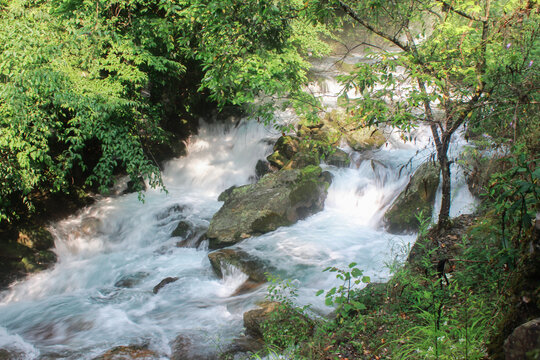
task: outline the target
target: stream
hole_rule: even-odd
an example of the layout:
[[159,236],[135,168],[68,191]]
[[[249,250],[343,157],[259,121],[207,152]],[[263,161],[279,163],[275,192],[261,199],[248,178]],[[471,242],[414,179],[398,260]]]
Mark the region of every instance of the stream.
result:
[[[243,120],[202,123],[198,135],[189,139],[187,156],[170,160],[163,168],[163,179],[167,192],[154,189],[146,191],[143,202],[139,201],[137,193],[101,197],[95,204],[62,221],[51,225],[58,262],[54,267],[16,283],[0,295],[0,347],[18,353],[21,359],[92,359],[118,345],[144,345],[166,359],[171,355],[171,342],[179,335],[190,339],[194,350],[203,354],[221,351],[243,331],[242,313],[254,308],[267,292],[264,285],[247,294],[233,295],[248,276],[238,271],[219,279],[212,270],[204,244],[198,248],[176,247],[181,238],[170,235],[180,221],[187,221],[196,232],[204,233],[213,215],[223,204],[216,199],[224,189],[254,181],[256,163],[271,153],[273,143],[281,134],[255,121]],[[356,153],[344,145],[352,160],[348,168],[321,165],[334,176],[323,211],[293,225],[242,242],[234,246],[267,261],[282,279],[291,279],[298,287],[298,304],[312,304],[314,313],[325,314],[333,309],[324,306],[324,298],[315,296],[316,291],[337,285],[335,274],[321,271],[328,266],[346,267],[353,260],[374,281],[383,281],[390,276],[389,264],[403,260],[416,235],[391,235],[383,229],[381,221],[385,211],[407,183],[414,170],[433,153],[428,128],[417,128],[413,134],[417,141],[404,143],[397,132],[392,133],[387,143],[379,150]],[[453,188],[452,216],[472,212],[476,202],[468,190],[457,165],[452,168]],[[153,287],[166,277],[179,277],[176,281],[153,293]],[[457,135],[451,151],[457,154],[464,141]],[[293,115],[286,113],[281,115],[286,120]]]

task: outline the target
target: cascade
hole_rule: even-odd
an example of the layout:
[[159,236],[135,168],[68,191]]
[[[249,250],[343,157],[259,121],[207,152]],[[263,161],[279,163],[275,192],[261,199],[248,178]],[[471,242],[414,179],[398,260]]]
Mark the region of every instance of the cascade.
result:
[[[180,221],[187,221],[196,231],[204,232],[212,216],[222,205],[217,200],[219,193],[233,185],[241,185],[253,181],[256,162],[271,153],[272,143],[280,134],[256,122],[244,119],[239,122],[203,124],[198,135],[189,139],[187,156],[170,160],[163,169],[163,178],[167,192],[156,189],[146,191],[143,203],[133,194],[104,197],[71,217],[52,225],[58,262],[54,267],[19,282],[0,295],[0,348],[8,348],[26,359],[44,358],[91,359],[118,345],[143,345],[167,358],[171,353],[171,342],[179,335],[192,339],[196,352],[217,351],[242,332],[242,315],[266,295],[266,288],[262,286],[251,292],[238,295],[234,292],[247,276],[230,268],[223,279],[218,279],[212,271],[205,248],[177,247],[178,238],[170,235]],[[416,143],[403,143],[396,132],[381,149],[360,154],[346,148],[353,158],[348,169],[322,165],[335,176],[323,211],[295,224],[239,243],[235,247],[266,261],[280,278],[292,278],[299,288],[298,303],[313,304],[314,311],[325,313],[330,311],[315,291],[336,286],[334,274],[321,272],[328,266],[346,267],[353,260],[374,282],[388,278],[389,271],[385,264],[399,255],[414,241],[415,235],[391,235],[380,225],[383,214],[397,195],[406,185],[411,174],[432,152],[428,129],[415,129]],[[473,210],[474,201],[460,175],[460,169],[454,164],[454,189],[453,216]],[[179,278],[154,293],[153,288],[166,277]],[[335,91],[335,82],[328,78],[327,92]],[[451,151],[458,152],[462,141],[458,137]],[[410,166],[398,170],[411,159]]]

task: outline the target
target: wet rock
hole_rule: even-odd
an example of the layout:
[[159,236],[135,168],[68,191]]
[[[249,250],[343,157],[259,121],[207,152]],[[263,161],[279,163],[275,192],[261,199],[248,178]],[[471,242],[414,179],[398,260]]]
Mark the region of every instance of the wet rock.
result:
[[296,137],[292,136],[283,136],[278,139],[273,148],[274,152],[267,157],[268,162],[273,166],[279,169],[283,168],[293,157],[300,149],[300,139]]
[[350,161],[349,154],[344,151],[340,149],[336,149],[326,158],[325,162],[330,165],[332,165],[338,167],[348,167],[350,163]]
[[18,243],[32,249],[37,250],[48,250],[54,246],[54,239],[52,235],[48,230],[43,227],[34,227],[30,228],[19,230],[19,235],[17,239]]
[[433,208],[433,204],[439,182],[439,167],[432,163],[428,162],[421,165],[416,171],[404,191],[399,195],[390,208],[384,215],[384,222],[388,232],[397,234],[417,231],[420,225],[416,215],[422,212],[424,216],[431,216]]
[[157,360],[161,358],[158,354],[153,351],[149,350],[146,346],[131,345],[129,346],[120,346],[116,347],[97,357],[93,360],[135,360],[133,359],[142,360]]
[[362,127],[346,133],[345,137],[348,145],[353,149],[357,151],[362,151],[366,150],[375,149],[381,147],[387,140],[383,133],[375,127],[371,126],[372,127]]
[[320,162],[319,157],[317,152],[313,151],[300,151],[293,155],[292,157],[286,164],[283,168],[286,169],[300,169],[311,165],[314,166],[318,166]]
[[173,231],[171,235],[173,237],[179,237],[186,238],[192,231],[192,225],[188,222],[184,220],[183,220],[178,223],[177,227]]
[[143,178],[139,177],[135,179],[136,180],[130,179],[127,183],[127,187],[123,192],[123,194],[127,194],[140,191],[146,191],[147,188]]
[[0,233],[1,235],[5,235],[0,242],[0,289],[4,288],[12,282],[25,276],[30,273],[46,269],[54,265],[56,261],[56,254],[48,250],[39,250],[32,249],[17,242],[18,231],[8,234],[4,233]]
[[24,353],[19,351],[6,349],[0,348],[0,360],[19,360],[26,359],[27,357]]
[[[540,352],[540,318],[536,318],[516,328],[504,343],[505,360],[536,359]],[[536,356],[532,355],[536,351]]]
[[172,206],[171,206],[164,211],[161,212],[155,215],[156,220],[163,220],[168,218],[176,214],[178,214],[184,212],[186,208],[184,205],[177,204]]
[[153,293],[156,294],[165,286],[178,280],[180,278],[176,277],[168,277],[164,279],[161,282],[153,288]]
[[291,225],[297,221],[322,210],[327,193],[329,182],[319,166],[309,166],[303,169],[286,169],[266,175],[255,184],[246,185],[232,189],[225,198],[225,203],[212,219],[207,234],[210,249],[216,249],[231,245],[251,236],[265,233],[276,229],[281,226]]
[[145,272],[136,272],[136,273],[124,276],[122,278],[115,282],[114,286],[116,287],[127,288],[132,288],[137,285],[145,278],[149,276],[149,273]]
[[243,359],[251,359],[253,354],[258,353],[260,354],[264,349],[265,345],[264,341],[261,339],[257,339],[250,336],[244,336],[234,340],[226,349],[221,355],[220,359],[234,359],[238,358]]
[[195,248],[199,248],[202,244],[207,238],[205,233],[206,229],[204,228],[196,228],[186,236],[186,238],[181,241],[177,242],[176,245],[178,247]]
[[101,227],[101,221],[98,219],[94,217],[87,217],[82,220],[80,225],[79,227],[79,231],[78,236],[83,235],[90,235],[98,233]]
[[171,351],[172,349],[170,360],[217,360],[218,356],[207,348],[205,349],[207,353],[202,353],[201,349],[196,348],[196,342],[190,338],[184,335],[179,335],[174,340],[171,345]]
[[243,319],[246,335],[250,336],[256,339],[261,339],[263,336],[262,324],[269,319],[270,314],[278,308],[279,304],[278,302],[267,302],[259,303],[259,308],[248,311],[243,314]]
[[262,160],[258,160],[258,161],[255,168],[255,173],[256,179],[260,179],[261,178],[268,173],[272,172],[271,164],[267,161]]
[[265,273],[268,267],[262,260],[241,250],[233,249],[221,249],[207,254],[213,269],[219,278],[224,278],[223,269],[231,265],[237,268],[247,275],[252,282],[260,284],[267,281]]

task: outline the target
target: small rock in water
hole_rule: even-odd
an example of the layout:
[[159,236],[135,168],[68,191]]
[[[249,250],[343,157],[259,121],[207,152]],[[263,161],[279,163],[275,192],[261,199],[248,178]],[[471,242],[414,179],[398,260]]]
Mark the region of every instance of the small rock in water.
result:
[[136,273],[124,276],[122,278],[115,282],[114,286],[116,287],[127,288],[131,288],[138,284],[145,278],[150,275],[146,272],[136,272]]
[[202,349],[200,345],[202,339],[195,338],[193,340],[189,337],[182,334],[178,335],[171,345],[171,350],[172,352],[170,358],[172,360],[213,360],[218,359],[217,354],[212,353],[212,350],[206,347]]
[[149,350],[146,346],[130,345],[131,346],[118,346],[95,358],[92,360],[124,360],[128,359],[151,360],[156,360],[161,358],[158,354],[153,351]]
[[173,231],[171,235],[173,237],[179,237],[186,238],[186,236],[192,232],[192,225],[188,222],[184,220],[183,220],[178,223],[177,227]]
[[153,288],[153,293],[156,294],[160,291],[160,289],[167,285],[168,284],[176,281],[180,278],[176,277],[168,277],[164,279],[161,282]]

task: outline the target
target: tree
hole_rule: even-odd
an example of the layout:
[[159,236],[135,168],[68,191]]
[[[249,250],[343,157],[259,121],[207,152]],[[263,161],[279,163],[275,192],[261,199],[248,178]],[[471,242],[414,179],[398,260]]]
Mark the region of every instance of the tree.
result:
[[[495,92],[501,93],[501,88],[524,91],[514,105],[518,107],[532,107],[538,100],[537,85],[521,87],[518,82],[526,76],[538,79],[538,53],[533,50],[538,48],[539,13],[536,1],[457,0],[448,2],[443,0],[395,1],[365,0],[361,1],[329,0],[314,0],[309,3],[310,11],[318,21],[335,21],[343,15],[372,34],[385,40],[391,46],[386,48],[375,47],[371,54],[377,61],[373,64],[359,64],[351,74],[342,78],[344,86],[343,97],[348,100],[349,110],[354,111],[354,119],[364,125],[389,123],[400,128],[409,129],[419,122],[427,123],[431,130],[442,175],[442,201],[439,217],[439,226],[443,227],[448,224],[451,198],[450,160],[448,150],[452,137],[459,128],[469,123],[482,122],[487,112],[494,112],[509,99],[491,96]],[[362,95],[358,99],[347,99],[347,92],[352,88]],[[396,90],[407,93],[402,97],[395,97]],[[404,76],[398,76],[396,70],[403,70]],[[510,44],[509,38],[516,40],[519,44]],[[502,78],[512,84],[501,85]],[[511,46],[519,51],[505,51]],[[512,77],[513,70],[520,72]]]

